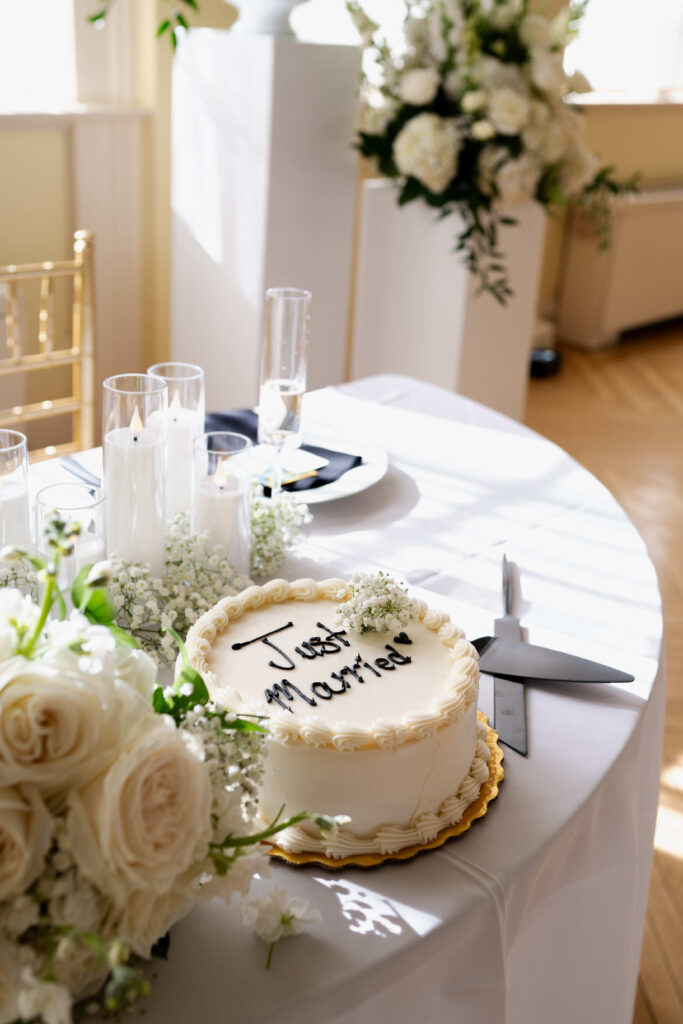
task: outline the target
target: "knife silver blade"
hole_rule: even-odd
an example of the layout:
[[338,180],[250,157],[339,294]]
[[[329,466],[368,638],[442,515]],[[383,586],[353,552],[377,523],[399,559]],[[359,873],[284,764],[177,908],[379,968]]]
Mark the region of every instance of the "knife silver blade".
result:
[[633,682],[634,676],[612,667],[560,651],[529,644],[517,639],[486,636],[471,641],[479,653],[479,667],[482,672],[510,679],[528,679],[568,683],[588,683]]
[[[525,690],[523,682],[513,680],[494,674],[494,725],[501,741],[522,755],[527,756],[528,749],[527,744]],[[512,583],[509,562],[504,554],[503,559],[503,595],[504,615],[494,621],[494,636],[499,639],[506,639],[523,644],[520,620],[512,614]]]

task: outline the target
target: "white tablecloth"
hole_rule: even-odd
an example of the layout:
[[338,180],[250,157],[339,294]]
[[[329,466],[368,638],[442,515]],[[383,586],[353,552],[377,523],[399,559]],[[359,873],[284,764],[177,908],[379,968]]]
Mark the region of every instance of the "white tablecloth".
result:
[[[273,880],[322,909],[323,920],[305,935],[279,943],[270,970],[264,969],[266,947],[241,924],[237,906],[203,905],[172,931],[170,959],[158,964],[144,1024],[287,1022],[477,1024],[630,1023],[646,903],[657,800],[664,698],[661,606],[655,573],[638,532],[606,489],[558,448],[515,423],[449,392],[404,377],[383,376],[309,394],[305,401],[306,424],[385,447],[391,453],[388,474],[366,492],[316,507],[310,535],[283,568],[283,577],[343,575],[371,566],[394,570],[425,591],[432,606],[446,608],[472,637],[491,632],[492,620],[501,613],[500,574],[502,551],[520,567],[521,599],[516,607],[532,641],[618,666],[637,675],[631,686],[528,686],[529,757],[525,759],[505,748],[505,781],[488,814],[465,835],[413,860],[368,871],[274,867]],[[483,677],[480,706],[491,715],[491,681]]]

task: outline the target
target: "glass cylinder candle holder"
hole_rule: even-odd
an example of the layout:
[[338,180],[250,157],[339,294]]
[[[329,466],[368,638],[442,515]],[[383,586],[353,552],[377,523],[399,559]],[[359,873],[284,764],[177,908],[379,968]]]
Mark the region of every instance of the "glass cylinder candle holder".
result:
[[147,369],[147,373],[166,382],[168,386],[168,407],[166,413],[166,450],[165,455],[166,477],[165,505],[167,519],[179,512],[189,512],[191,503],[192,455],[192,440],[204,433],[205,397],[204,370],[193,364],[178,362],[155,363]]
[[28,463],[27,440],[24,434],[14,430],[0,429],[0,546],[13,545],[29,549],[31,541],[28,489]]
[[46,531],[50,518],[56,513],[61,519],[78,527],[79,532],[72,535],[74,549],[72,554],[61,558],[59,565],[58,584],[61,589],[70,587],[78,573],[84,567],[105,559],[105,525],[104,521],[105,495],[103,489],[83,483],[59,483],[45,486],[36,494],[36,548],[43,557],[49,556]]
[[149,563],[153,575],[162,577],[165,563],[164,453],[168,387],[165,381],[145,374],[128,374],[108,378],[103,384],[103,442],[104,486],[106,493],[106,554],[127,560]]
[[250,456],[251,440],[244,435],[228,432],[211,432],[195,439],[193,443],[193,476],[191,522],[192,533],[207,532],[213,544],[221,544],[231,565],[241,574],[248,575],[250,562],[250,541],[251,461]]

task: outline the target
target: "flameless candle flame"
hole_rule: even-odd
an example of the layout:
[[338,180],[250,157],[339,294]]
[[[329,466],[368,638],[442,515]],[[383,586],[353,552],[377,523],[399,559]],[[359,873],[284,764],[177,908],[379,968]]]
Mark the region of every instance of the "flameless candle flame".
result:
[[216,471],[214,475],[214,483],[218,489],[223,490],[227,484],[228,476],[224,467],[223,460],[219,460]]
[[136,405],[130,424],[130,430],[133,441],[137,441],[140,433],[142,431],[143,425],[138,408]]
[[169,408],[173,421],[176,422],[177,420],[177,413],[181,408],[178,389],[175,389],[174,396]]

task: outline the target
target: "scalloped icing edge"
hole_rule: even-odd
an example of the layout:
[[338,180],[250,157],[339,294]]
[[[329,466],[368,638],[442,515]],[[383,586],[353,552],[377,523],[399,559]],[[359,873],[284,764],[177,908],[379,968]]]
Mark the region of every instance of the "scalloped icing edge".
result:
[[[432,702],[430,708],[406,714],[398,724],[378,720],[365,729],[339,722],[330,727],[311,719],[302,725],[292,723],[276,712],[269,718],[269,733],[284,744],[298,743],[321,748],[329,747],[346,752],[363,749],[392,749],[410,742],[416,742],[457,721],[478,698],[478,653],[446,613],[432,610],[422,601],[416,601],[416,620],[435,633],[450,650],[451,668],[442,697]],[[317,600],[342,601],[349,597],[350,587],[344,579],[330,578],[319,582],[304,578],[290,582],[276,578],[261,586],[254,585],[236,595],[225,598],[198,619],[188,632],[186,647],[191,663],[204,678],[208,688],[232,692],[228,686],[221,685],[209,667],[208,659],[216,638],[248,611],[256,610],[266,604],[275,604],[290,600],[309,601]],[[243,714],[261,707],[246,704],[235,693]]]
[[275,843],[263,842],[266,852],[272,857],[296,865],[314,864],[336,870],[348,867],[376,867],[388,861],[407,860],[422,852],[440,847],[449,839],[454,838],[468,831],[474,822],[486,815],[490,804],[498,795],[500,785],[505,775],[503,765],[504,753],[498,741],[498,734],[489,724],[483,712],[477,711],[477,722],[485,727],[489,757],[487,762],[488,776],[481,786],[476,797],[465,810],[459,820],[444,827],[430,840],[409,845],[390,853],[358,853],[340,857],[330,857],[321,852],[293,852],[286,850]]

